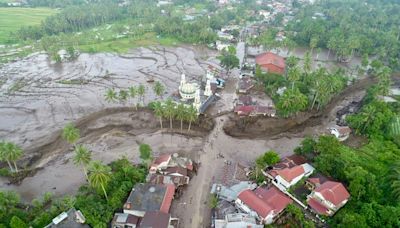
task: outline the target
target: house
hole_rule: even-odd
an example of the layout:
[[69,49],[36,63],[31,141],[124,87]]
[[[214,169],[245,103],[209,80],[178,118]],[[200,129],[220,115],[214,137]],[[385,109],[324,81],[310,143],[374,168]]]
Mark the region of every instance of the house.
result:
[[252,101],[252,97],[248,95],[239,95],[238,99],[236,101],[236,106],[245,106],[254,105],[254,102]]
[[312,191],[316,188],[320,186],[322,184],[330,180],[329,178],[319,173],[314,173],[316,174],[312,174],[306,181],[305,184],[308,189]]
[[188,174],[188,170],[185,168],[177,166],[173,166],[175,167],[170,167],[160,170],[159,169],[159,173],[164,174],[162,175],[179,176],[187,176]]
[[139,227],[142,228],[164,228],[175,227],[171,225],[172,220],[170,214],[159,211],[148,211],[150,212],[146,212],[143,218],[141,219]]
[[335,127],[328,128],[329,132],[330,130],[330,134],[334,135],[339,141],[345,141],[350,136],[351,130],[348,126],[335,126]]
[[91,227],[86,224],[85,223],[85,219],[86,220],[84,216],[81,212],[80,210],[76,210],[75,208],[72,208],[66,212],[63,212],[56,217],[51,220],[53,221],[44,228],[87,228]]
[[273,169],[265,173],[268,178],[274,182],[274,184],[282,190],[285,191],[289,188],[294,185],[303,178],[309,176],[313,173],[314,169],[312,166],[307,163],[303,163],[305,164],[295,166],[290,168],[277,169]]
[[249,90],[253,88],[254,86],[254,84],[251,78],[247,77],[244,77],[240,79],[238,83],[238,87],[237,89],[238,93],[243,93],[245,94],[249,92]]
[[267,52],[256,56],[255,60],[257,65],[258,65],[262,68],[261,69],[269,73],[284,74],[285,70],[285,62],[284,58],[278,55],[271,52]]
[[171,154],[163,154],[165,155],[161,155],[155,158],[150,166],[149,173],[156,173],[158,169],[159,170],[162,169],[167,168],[169,163],[171,159]]
[[242,227],[251,228],[263,228],[264,226],[257,223],[256,218],[248,214],[242,213],[235,213],[233,214],[227,214],[224,219],[216,219],[215,222],[215,228],[238,228]]
[[271,224],[283,211],[292,201],[291,199],[281,192],[276,187],[272,187],[268,189],[262,187],[258,187],[255,191],[247,190],[242,191],[235,202],[236,206],[242,211],[250,215],[255,216],[264,224]]
[[211,194],[216,194],[219,198],[229,202],[234,202],[237,198],[239,194],[243,191],[247,189],[252,190],[256,189],[257,185],[257,184],[247,181],[241,181],[239,183],[229,187],[219,184],[213,184],[211,190]]
[[318,214],[327,216],[331,216],[348,202],[350,195],[342,183],[333,181],[327,181],[322,184],[314,189],[314,190],[307,198],[307,202],[310,207],[314,211]]
[[160,211],[168,214],[174,196],[175,190],[175,186],[172,184],[160,185],[162,184],[151,184],[147,183],[145,184],[141,183],[135,185],[130,194],[126,202],[123,207],[124,213],[129,214],[140,217],[144,216],[146,212],[153,211]]
[[111,223],[111,228],[123,228],[128,227],[133,228],[140,227],[137,225],[139,225],[141,218],[130,214],[122,213],[115,213],[115,214]]
[[176,188],[182,186],[189,184],[189,180],[191,179],[187,176],[177,176],[169,175],[153,174],[149,174],[147,177],[147,182],[153,184],[174,184]]

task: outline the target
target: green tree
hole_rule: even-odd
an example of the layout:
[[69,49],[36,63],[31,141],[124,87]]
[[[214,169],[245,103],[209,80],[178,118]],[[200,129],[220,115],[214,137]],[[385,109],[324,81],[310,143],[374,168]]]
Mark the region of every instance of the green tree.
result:
[[286,63],[289,69],[298,65],[299,59],[295,56],[290,56],[286,59]]
[[288,80],[292,83],[292,91],[294,88],[295,82],[299,81],[301,76],[301,72],[299,68],[297,67],[293,67],[289,69],[287,73]]
[[292,114],[296,114],[300,111],[304,110],[307,107],[308,101],[307,97],[303,94],[297,89],[289,90],[288,88],[282,95],[279,99],[278,103],[277,103],[276,107],[279,113],[284,117],[288,117],[292,115]]
[[187,111],[186,116],[186,120],[189,122],[188,131],[190,131],[192,122],[195,122],[198,118],[198,114],[196,109],[192,106],[190,106]]
[[146,90],[145,86],[141,84],[140,86],[139,84],[137,91],[139,96],[142,101],[142,102],[144,106],[145,100],[145,96]]
[[86,166],[87,167],[91,161],[91,153],[85,146],[81,145],[77,145],[74,150],[75,154],[73,158],[73,161],[75,165],[81,165],[83,169],[86,178],[89,182],[89,179]]
[[78,129],[71,123],[67,123],[69,124],[66,124],[62,131],[62,135],[61,135],[63,139],[67,141],[69,143],[75,146],[76,141],[80,138],[80,133],[79,129]]
[[127,100],[129,95],[128,91],[121,89],[119,92],[118,97],[119,101],[123,103],[125,103]]
[[[135,99],[138,94],[138,89],[134,86],[132,86],[128,88],[128,90],[130,98]],[[137,111],[137,105],[138,107],[137,101],[135,104],[136,109]]]
[[163,129],[163,123],[164,109],[163,104],[159,101],[155,101],[153,105],[153,109],[155,114],[159,119],[160,123],[160,128]]
[[89,166],[89,182],[91,186],[97,190],[99,190],[103,191],[103,193],[107,201],[108,201],[108,196],[106,190],[107,186],[111,179],[111,168],[105,165],[104,165],[99,161],[92,161]]
[[114,89],[109,88],[108,90],[107,88],[105,95],[105,99],[106,101],[112,103],[110,102],[114,102],[117,98],[117,94]]
[[140,144],[139,147],[140,157],[144,165],[145,163],[147,167],[149,166],[150,162],[152,159],[152,150],[150,146],[151,145],[145,144]]
[[161,82],[157,81],[156,81],[153,87],[153,90],[155,94],[161,98],[165,91],[165,87],[164,86]]
[[187,109],[183,103],[180,103],[176,108],[176,117],[179,121],[180,119],[180,128],[182,132],[183,129],[183,121],[185,120],[187,113]]
[[229,74],[230,70],[234,69],[239,67],[239,60],[236,56],[236,51],[234,47],[229,45],[228,50],[223,50],[221,55],[217,57],[220,61],[220,65],[227,70],[227,74]]
[[309,51],[307,51],[304,56],[304,58],[303,69],[306,74],[310,73],[311,71],[312,60],[311,55]]
[[169,119],[170,123],[170,129],[172,129],[172,121],[176,114],[176,105],[170,98],[165,102],[164,106],[165,105],[164,113],[167,118]]
[[212,194],[210,198],[209,205],[211,209],[213,209],[217,207],[218,205],[218,199],[216,195],[214,194]]
[[[0,145],[0,160],[2,161],[6,161],[8,164],[11,171],[12,172],[18,172],[18,168],[16,164],[16,162],[23,154],[23,152],[21,148],[17,145],[13,143],[9,142],[1,142]],[[14,170],[11,164],[12,162],[14,166]]]
[[28,225],[22,220],[17,216],[13,216],[10,222],[10,228],[28,228]]

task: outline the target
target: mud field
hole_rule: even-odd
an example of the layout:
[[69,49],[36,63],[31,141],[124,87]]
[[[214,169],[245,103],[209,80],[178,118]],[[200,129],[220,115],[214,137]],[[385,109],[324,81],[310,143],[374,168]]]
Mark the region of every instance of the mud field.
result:
[[[215,182],[231,184],[236,180],[237,166],[250,167],[256,157],[269,150],[275,150],[282,156],[290,155],[306,135],[318,135],[326,133],[326,128],[336,122],[336,112],[351,103],[360,101],[365,93],[365,88],[374,82],[368,79],[362,80],[339,95],[322,112],[300,115],[293,120],[268,118],[240,119],[232,114],[218,115],[233,109],[238,71],[233,71],[224,90],[220,93],[222,99],[210,108],[208,115],[195,125],[191,132],[164,129],[160,131],[158,119],[147,109],[135,110],[132,106],[137,101],[129,100],[124,104],[109,104],[104,99],[104,94],[107,88],[125,88],[135,85],[144,84],[147,89],[145,98],[146,102],[153,100],[155,96],[147,80],[153,77],[166,85],[166,96],[177,91],[182,72],[186,74],[188,79],[199,81],[203,80],[208,65],[217,66],[216,52],[205,49],[190,47],[181,47],[171,48],[156,47],[152,48],[140,48],[122,56],[111,54],[81,54],[77,60],[60,64],[51,63],[45,54],[35,54],[20,61],[8,64],[0,68],[0,138],[17,143],[25,150],[25,156],[18,164],[36,170],[32,176],[26,178],[18,185],[8,183],[8,180],[0,178],[0,188],[18,191],[24,201],[30,201],[46,192],[53,192],[57,196],[75,193],[85,180],[82,170],[72,163],[73,150],[60,136],[61,129],[69,122],[73,122],[81,131],[82,138],[78,142],[86,145],[93,152],[93,158],[108,163],[121,157],[125,156],[133,162],[139,162],[138,144],[147,142],[153,149],[155,157],[161,153],[172,153],[177,152],[201,163],[198,174],[193,178],[181,197],[175,200],[171,209],[172,216],[180,218],[181,227],[205,227],[209,225],[209,212],[208,204],[210,185]],[[179,122],[174,127],[178,129]]]

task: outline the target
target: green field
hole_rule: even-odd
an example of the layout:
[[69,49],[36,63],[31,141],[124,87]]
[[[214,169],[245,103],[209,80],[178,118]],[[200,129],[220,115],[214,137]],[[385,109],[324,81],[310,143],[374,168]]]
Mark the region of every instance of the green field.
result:
[[37,25],[48,16],[50,16],[58,11],[53,9],[47,8],[21,8],[13,7],[11,8],[0,8],[0,44],[5,43],[11,39],[10,33],[18,30],[21,26]]

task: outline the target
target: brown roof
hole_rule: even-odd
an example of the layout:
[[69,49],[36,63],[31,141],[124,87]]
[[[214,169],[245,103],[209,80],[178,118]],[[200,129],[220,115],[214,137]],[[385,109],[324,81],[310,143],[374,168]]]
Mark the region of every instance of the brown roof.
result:
[[350,195],[342,183],[338,182],[331,181],[327,181],[318,187],[313,191],[318,192],[324,197],[325,201],[326,200],[337,206],[341,203],[346,200],[350,197]]
[[249,78],[242,78],[241,80],[240,78],[239,85],[239,90],[246,90],[244,91],[250,90],[253,86],[254,88],[254,85],[251,79]]
[[180,174],[184,176],[187,176],[188,174],[187,169],[179,166],[175,166],[177,167],[169,167],[165,169],[162,170],[163,173],[168,174],[176,173]]
[[316,187],[324,183],[329,180],[329,178],[319,173],[315,173],[317,174],[314,174],[309,178],[306,180],[311,183]]
[[323,205],[316,200],[312,198],[309,198],[307,201],[308,205],[316,212],[319,214],[326,215],[328,215],[328,209]]
[[304,170],[303,166],[299,165],[301,166],[296,166],[292,168],[286,168],[282,170],[278,170],[276,171],[278,175],[279,175],[284,179],[289,182],[290,182],[297,177],[303,174],[304,174],[305,170]]
[[343,127],[337,127],[337,129],[339,133],[339,134],[344,135],[350,134],[351,133],[351,129],[349,127],[345,126]]
[[175,186],[172,184],[168,184],[166,188],[166,192],[160,208],[160,211],[166,213],[168,213],[171,206],[175,191]]
[[143,228],[168,228],[169,224],[170,216],[168,213],[166,213],[158,211],[149,211],[147,212],[146,212],[140,224],[140,227]]
[[248,95],[240,95],[238,99],[243,105],[251,105],[252,103],[252,97]]
[[181,186],[187,184],[188,180],[188,177],[186,176],[175,176],[169,175],[153,174],[149,174],[148,178],[148,182],[154,184],[174,184],[176,187]]
[[282,193],[275,187],[267,189],[260,187],[253,191],[248,189],[241,192],[238,197],[241,201],[254,211],[260,216],[264,218],[273,211],[276,215],[277,214],[284,210],[288,204],[292,203],[292,200]]
[[171,155],[169,154],[165,154],[161,155],[157,157],[153,160],[152,167],[153,165],[157,166],[164,162],[168,161],[171,157]]
[[284,69],[285,67],[285,62],[284,58],[278,55],[271,52],[268,52],[261,54],[256,57],[256,63],[261,66],[271,64]]
[[115,213],[113,220],[112,219],[112,224],[116,225],[118,224],[120,225],[125,224],[123,225],[131,224],[138,225],[140,222],[140,217],[135,216],[131,214],[121,213]]

